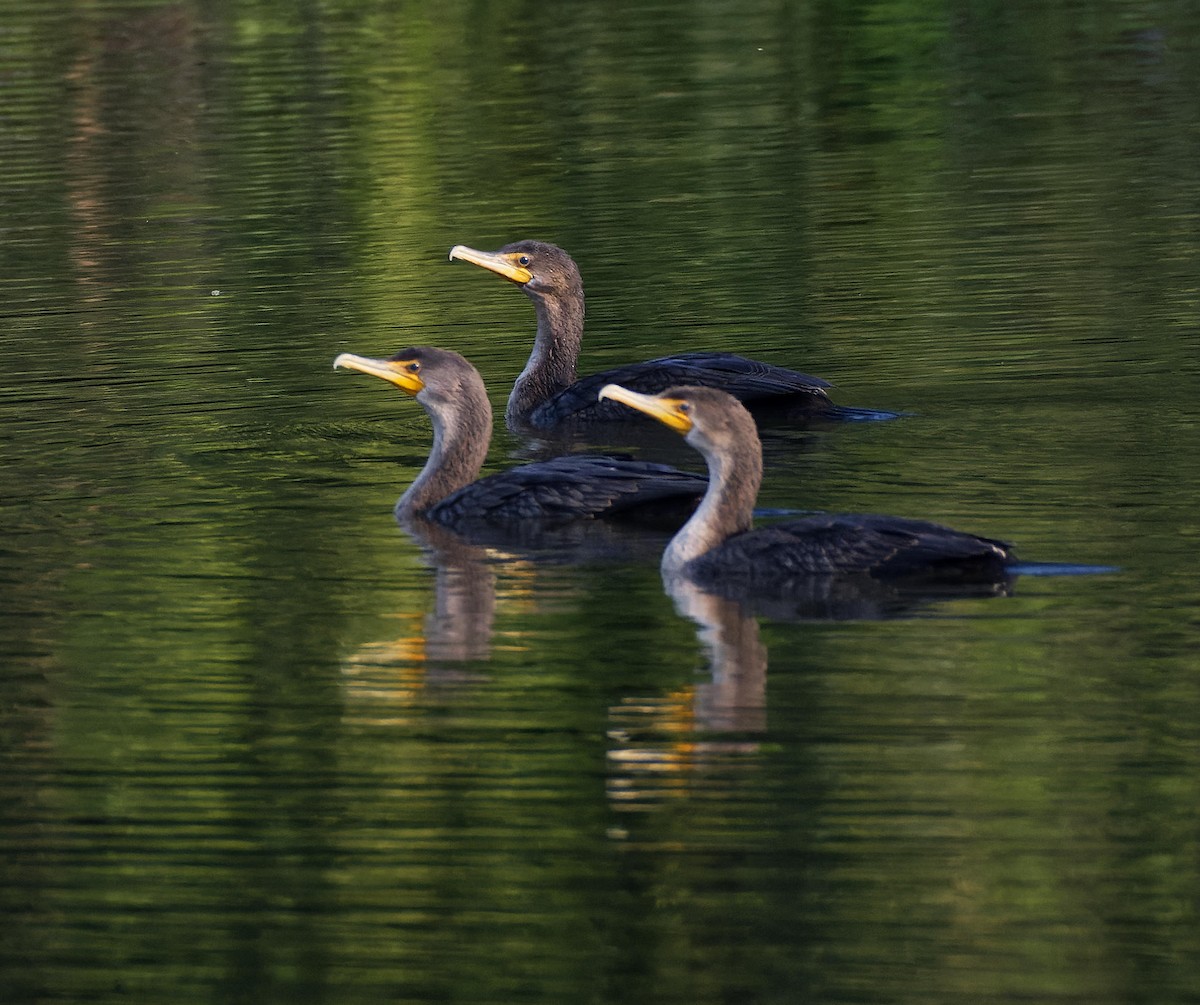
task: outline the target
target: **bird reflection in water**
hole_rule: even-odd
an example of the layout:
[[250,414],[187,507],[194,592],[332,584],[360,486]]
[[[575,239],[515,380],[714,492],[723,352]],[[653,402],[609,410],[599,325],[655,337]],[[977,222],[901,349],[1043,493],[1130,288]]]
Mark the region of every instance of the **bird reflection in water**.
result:
[[766,727],[766,685],[767,651],[760,638],[758,622],[736,602],[705,593],[691,584],[681,582],[672,594],[677,611],[694,622],[707,664],[702,677],[694,684],[661,698],[626,698],[609,709],[608,794],[613,806],[626,812],[643,810],[664,798],[689,791],[702,765],[756,752]]
[[454,530],[415,516],[399,520],[400,527],[420,549],[424,564],[431,570],[432,597],[422,592],[419,603],[396,616],[405,628],[397,637],[362,646],[343,663],[345,683],[354,697],[375,704],[368,714],[372,722],[397,722],[404,718],[393,709],[427,701],[431,691],[477,685],[488,678],[483,665],[492,658],[496,646],[525,647],[521,637],[497,632],[497,620],[562,609],[576,602],[570,578],[557,576],[553,570],[582,565],[595,569],[640,563],[663,550],[671,531],[604,521],[576,521],[552,528],[524,522],[505,527],[472,525]]
[[[608,794],[614,808],[622,812],[643,812],[696,788],[733,787],[739,772],[752,764],[768,731],[767,673],[769,652],[760,635],[759,616],[782,622],[878,621],[932,614],[953,600],[1007,597],[1017,576],[1003,575],[992,581],[951,584],[890,583],[860,575],[816,575],[796,582],[786,596],[743,596],[737,599],[711,592],[684,576],[664,574],[663,587],[679,614],[695,623],[706,664],[696,684],[661,698],[628,698],[610,708]],[[628,839],[628,828],[614,827],[609,836]]]
[[445,528],[422,521],[411,520],[403,523],[403,527],[421,546],[434,573],[433,607],[424,618],[424,653],[427,661],[436,664],[486,660],[491,656],[491,643],[497,604],[497,582],[495,568],[485,548],[466,542]]
[[349,698],[371,704],[371,721],[393,724],[399,720],[394,715],[381,719],[378,713],[386,705],[394,711],[425,701],[431,689],[452,688],[481,681],[483,675],[468,665],[489,659],[498,600],[496,574],[486,549],[466,543],[444,528],[416,521],[404,528],[420,545],[426,562],[433,570],[433,597],[418,609],[400,612],[394,616],[404,626],[396,637],[363,645],[345,659],[342,667]]

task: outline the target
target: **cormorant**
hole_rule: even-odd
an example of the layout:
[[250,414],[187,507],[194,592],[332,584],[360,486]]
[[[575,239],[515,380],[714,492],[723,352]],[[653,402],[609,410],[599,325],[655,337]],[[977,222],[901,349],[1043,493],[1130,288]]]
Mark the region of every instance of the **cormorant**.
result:
[[804,590],[814,577],[862,574],[883,579],[909,577],[927,582],[997,581],[1015,559],[1008,544],[919,520],[871,514],[814,515],[751,529],[752,513],[762,476],[761,446],[754,421],[742,404],[724,391],[701,387],[675,387],[653,396],[610,384],[600,391],[603,398],[628,405],[684,435],[687,442],[704,456],[709,470],[709,487],[697,510],[667,546],[661,562],[664,578],[683,577],[722,595],[781,595]]
[[548,526],[592,517],[682,523],[706,488],[706,478],[652,462],[610,456],[569,454],[506,470],[476,481],[487,455],[492,431],[492,411],[483,382],[476,368],[457,352],[416,345],[383,360],[342,353],[333,365],[378,376],[416,398],[433,420],[433,445],[426,465],[395,505],[395,515],[403,523],[413,516],[456,529],[469,525],[519,524],[531,521]]
[[488,253],[457,244],[450,250],[449,259],[466,261],[493,272],[520,286],[533,302],[537,317],[537,330],[532,352],[509,397],[505,415],[507,426],[517,432],[575,431],[596,423],[629,422],[630,412],[598,399],[599,389],[611,382],[650,394],[680,384],[718,387],[730,393],[761,414],[772,412],[793,418],[858,419],[893,418],[894,413],[842,407],[829,400],[827,380],[726,352],[691,352],[630,364],[577,380],[577,365],[584,329],[584,294],[579,268],[568,253],[553,244],[525,239]]

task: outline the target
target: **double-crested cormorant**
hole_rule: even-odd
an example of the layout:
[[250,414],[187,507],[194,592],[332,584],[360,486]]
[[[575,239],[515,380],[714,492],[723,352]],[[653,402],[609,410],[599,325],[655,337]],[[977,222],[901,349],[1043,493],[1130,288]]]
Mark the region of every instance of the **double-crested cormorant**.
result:
[[761,448],[753,418],[735,398],[717,389],[698,387],[674,387],[652,397],[612,384],[600,391],[601,397],[626,404],[683,434],[687,442],[706,458],[710,485],[698,509],[667,546],[661,563],[664,576],[685,578],[723,595],[783,593],[803,588],[813,577],[863,574],[880,578],[910,577],[944,582],[997,579],[1015,558],[1007,544],[923,521],[871,514],[815,515],[751,530],[752,513],[762,476]]
[[828,399],[828,381],[784,368],[724,352],[692,352],[635,363],[579,379],[576,370],[584,329],[584,294],[577,264],[562,248],[541,241],[521,240],[489,253],[456,244],[448,256],[483,267],[519,285],[534,303],[538,326],[531,355],[509,398],[505,415],[508,428],[522,432],[585,428],[593,423],[629,422],[631,412],[598,399],[598,391],[610,382],[647,393],[682,384],[722,388],[756,410],[820,418],[891,418],[893,413],[839,407]]
[[476,368],[458,353],[426,346],[408,347],[386,360],[342,353],[333,365],[378,376],[416,398],[433,420],[433,445],[426,465],[395,505],[396,518],[403,522],[414,516],[453,528],[474,524],[514,524],[529,521],[547,525],[588,518],[645,519],[656,517],[681,523],[706,489],[706,478],[660,464],[610,456],[570,454],[509,469],[476,481],[485,460],[492,432],[492,412],[483,382]]

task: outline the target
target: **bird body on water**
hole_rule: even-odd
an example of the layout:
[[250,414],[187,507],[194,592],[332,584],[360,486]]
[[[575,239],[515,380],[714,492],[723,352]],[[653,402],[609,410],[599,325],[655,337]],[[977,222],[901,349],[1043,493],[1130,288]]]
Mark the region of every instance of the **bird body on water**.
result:
[[450,260],[464,260],[493,272],[518,285],[534,303],[538,328],[528,363],[516,381],[506,407],[506,424],[518,432],[583,431],[594,424],[629,423],[633,413],[599,396],[600,389],[611,382],[649,394],[677,385],[720,387],[752,407],[793,418],[868,419],[893,417],[893,413],[839,407],[829,399],[827,380],[726,352],[689,352],[631,364],[579,379],[576,371],[584,330],[584,292],[579,270],[569,254],[553,244],[523,239],[491,253],[456,244],[449,253]]
[[697,510],[666,547],[661,564],[665,576],[680,576],[725,595],[779,593],[803,589],[813,577],[861,574],[883,579],[910,577],[949,583],[994,580],[1015,560],[1008,544],[924,521],[873,514],[815,515],[752,529],[752,514],[762,477],[761,446],[752,417],[736,399],[722,391],[703,387],[677,387],[649,396],[611,384],[599,392],[605,398],[647,414],[680,433],[704,456],[709,468],[709,487]]
[[429,415],[433,426],[433,444],[426,465],[395,505],[396,518],[402,522],[414,517],[453,528],[476,524],[560,523],[594,518],[680,524],[706,489],[705,477],[651,462],[605,455],[569,454],[502,471],[477,481],[488,451],[492,430],[492,411],[481,376],[458,352],[418,345],[401,351],[385,360],[342,353],[333,365],[378,376],[416,398]]

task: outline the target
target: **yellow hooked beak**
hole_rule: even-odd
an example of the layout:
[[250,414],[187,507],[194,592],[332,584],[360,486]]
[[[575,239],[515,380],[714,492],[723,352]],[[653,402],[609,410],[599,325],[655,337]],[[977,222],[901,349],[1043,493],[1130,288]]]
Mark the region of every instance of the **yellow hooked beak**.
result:
[[607,384],[599,392],[599,399],[610,399],[627,405],[650,416],[679,433],[686,435],[693,427],[689,403],[682,399],[643,394],[628,389],[616,384]]
[[342,353],[334,361],[334,368],[347,368],[379,377],[393,384],[410,395],[416,395],[426,386],[419,375],[421,363],[414,359],[399,359],[387,360],[364,357],[348,353]]
[[462,260],[481,267],[521,285],[528,283],[533,277],[532,273],[519,262],[524,256],[520,253],[501,253],[479,251],[463,245],[455,245],[449,252],[449,260]]

